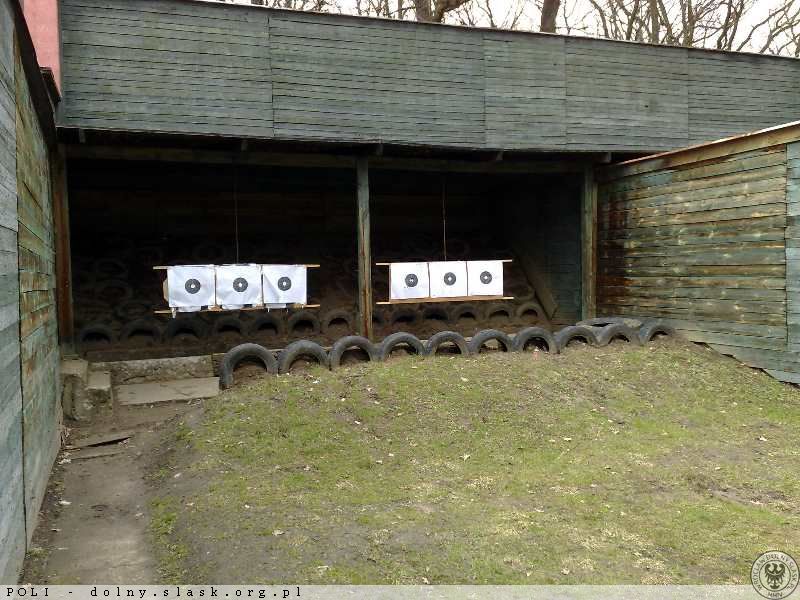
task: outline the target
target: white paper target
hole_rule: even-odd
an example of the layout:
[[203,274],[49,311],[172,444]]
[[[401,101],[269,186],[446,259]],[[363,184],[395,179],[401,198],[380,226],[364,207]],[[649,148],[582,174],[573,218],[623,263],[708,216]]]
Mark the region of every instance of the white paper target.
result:
[[467,261],[468,291],[469,296],[503,296],[503,262],[498,260],[491,261]]
[[168,291],[168,303],[171,308],[176,308],[183,312],[200,310],[204,306],[216,306],[215,289],[215,269],[213,265],[182,265],[168,267],[167,271]]
[[216,266],[216,293],[217,303],[225,309],[232,310],[241,308],[247,305],[262,304],[263,300],[261,276],[261,266],[256,264],[236,264]]
[[468,295],[467,268],[465,261],[444,261],[442,262],[432,262],[428,263],[429,267],[430,285],[430,297],[460,297]]
[[269,305],[296,304],[307,304],[307,268],[303,265],[262,265],[264,302]]
[[424,262],[406,262],[402,263],[390,263],[390,300],[425,298],[430,296],[428,264]]

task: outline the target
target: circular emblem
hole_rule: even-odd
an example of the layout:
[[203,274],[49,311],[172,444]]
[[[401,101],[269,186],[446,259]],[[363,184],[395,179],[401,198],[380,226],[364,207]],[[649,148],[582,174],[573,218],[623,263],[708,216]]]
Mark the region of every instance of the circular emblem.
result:
[[246,291],[248,287],[248,283],[246,279],[239,277],[234,280],[232,285],[234,290],[239,293]]
[[278,287],[281,291],[287,291],[292,287],[292,283],[290,277],[280,277],[277,283]]
[[480,275],[480,279],[481,283],[488,285],[492,281],[492,277],[491,273],[487,271],[483,271]]
[[455,274],[451,272],[447,272],[444,276],[443,280],[446,285],[451,286],[455,283],[457,279]]
[[186,291],[190,294],[195,294],[199,292],[202,286],[200,282],[196,279],[193,278],[186,281],[185,286]]
[[780,551],[768,551],[759,556],[753,564],[751,572],[751,581],[756,591],[765,598],[774,599],[780,599],[785,598],[792,594],[798,586],[798,566],[795,560],[788,554]]
[[418,277],[414,274],[413,273],[406,275],[405,280],[405,282],[406,286],[412,288],[417,286],[418,284]]

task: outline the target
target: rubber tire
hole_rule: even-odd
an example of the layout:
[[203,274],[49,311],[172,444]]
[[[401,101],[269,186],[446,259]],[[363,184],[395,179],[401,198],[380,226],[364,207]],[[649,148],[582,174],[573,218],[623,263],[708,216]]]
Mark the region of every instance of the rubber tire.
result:
[[614,339],[618,337],[622,337],[628,342],[634,345],[642,345],[637,330],[622,323],[615,323],[603,327],[597,334],[597,342],[600,347],[606,346]]
[[121,330],[119,336],[119,341],[127,341],[132,334],[136,331],[150,331],[153,335],[153,340],[156,344],[162,341],[162,329],[160,324],[152,319],[143,318],[141,319],[136,319],[127,323]]
[[577,325],[582,326],[601,327],[605,327],[612,324],[620,324],[625,325],[634,329],[638,328],[644,323],[641,319],[622,317],[598,317],[579,321]]
[[[449,322],[449,316],[447,311],[444,307],[440,306],[428,306],[422,310],[421,317],[423,322],[426,321]],[[444,318],[438,319],[432,319],[431,316],[436,315]]]
[[457,324],[459,317],[466,313],[472,313],[475,317],[476,322],[482,321],[484,317],[483,313],[477,305],[470,303],[461,303],[454,306],[449,313],[449,319],[451,324]]
[[153,309],[153,305],[149,300],[137,299],[136,298],[122,302],[115,307],[114,312],[121,320],[128,321],[133,319],[138,320],[152,314]]
[[588,326],[583,326],[575,325],[566,327],[555,333],[554,337],[560,353],[563,351],[572,339],[580,338],[585,338],[588,344],[593,347],[598,347],[597,337],[594,329]]
[[288,335],[294,335],[293,329],[296,324],[301,321],[309,321],[312,326],[312,331],[305,335],[314,335],[320,333],[320,321],[316,314],[308,310],[300,310],[292,314],[287,320],[286,330]]
[[515,311],[512,305],[506,302],[491,303],[486,309],[484,313],[484,319],[487,323],[490,321],[492,313],[505,312],[508,316],[508,323],[512,323],[515,318]]
[[252,336],[257,336],[261,325],[268,322],[274,325],[276,330],[276,337],[281,337],[285,335],[286,331],[286,324],[284,319],[274,313],[268,312],[267,313],[260,315],[251,322],[248,329],[248,334]]
[[194,333],[198,340],[202,340],[206,338],[208,334],[208,327],[206,323],[199,318],[193,316],[191,317],[177,317],[170,320],[164,330],[163,337],[164,341],[172,341],[175,336],[182,330],[188,329]]
[[543,328],[534,326],[525,328],[518,332],[514,338],[514,351],[519,352],[523,352],[526,344],[533,339],[540,339],[546,343],[548,348],[548,352],[552,354],[557,354],[561,351],[555,338],[551,332]]
[[[108,303],[118,304],[132,299],[133,295],[133,288],[126,281],[113,279],[109,279],[96,283],[92,291],[93,295],[97,298],[102,299]],[[110,300],[102,293],[108,288],[118,289],[122,291],[121,297]]]
[[504,352],[509,352],[513,351],[514,347],[513,341],[509,335],[501,331],[492,329],[487,329],[479,332],[468,342],[469,353],[475,355],[479,354],[482,347],[487,341],[496,340],[502,347]]
[[233,375],[236,367],[243,360],[247,358],[256,358],[263,364],[268,374],[277,374],[278,370],[278,364],[276,359],[272,352],[260,345],[252,343],[245,343],[236,346],[226,352],[221,362],[220,369],[220,385],[222,389],[229,389],[233,384]]
[[676,335],[675,329],[659,319],[652,319],[647,321],[640,327],[638,335],[639,339],[642,344],[646,344],[651,342],[654,336],[660,334],[672,337]]
[[245,336],[247,332],[246,324],[241,319],[231,315],[227,315],[219,318],[214,321],[212,327],[212,333],[216,335],[221,333],[221,329],[227,326],[231,327],[237,331],[240,336]]
[[432,336],[427,342],[425,346],[425,356],[434,356],[437,350],[442,344],[450,342],[454,343],[459,350],[461,355],[466,356],[470,356],[471,354],[469,346],[462,335],[453,331],[442,331]]
[[79,332],[77,337],[79,344],[84,344],[87,336],[92,333],[98,333],[103,335],[108,338],[110,345],[117,341],[117,336],[110,326],[99,323],[93,323],[82,328]]
[[352,313],[343,309],[334,309],[325,313],[321,319],[321,330],[323,334],[328,335],[331,324],[331,322],[337,319],[342,319],[346,321],[348,329],[350,332],[354,331],[354,317]]
[[417,355],[424,356],[426,352],[424,344],[415,336],[406,332],[397,332],[386,337],[381,343],[378,349],[379,354],[379,358],[382,362],[390,356],[392,350],[397,346],[401,344],[407,344]]
[[523,303],[516,308],[513,316],[518,320],[522,320],[524,317],[524,313],[529,310],[535,310],[537,314],[537,322],[547,322],[547,317],[544,310],[539,303],[531,301]]
[[291,366],[298,357],[305,356],[315,358],[322,367],[329,368],[329,357],[327,352],[317,343],[307,340],[299,340],[290,344],[278,354],[278,373],[283,374],[288,373]]
[[370,362],[374,362],[379,360],[379,351],[377,347],[365,337],[352,335],[341,338],[334,343],[329,353],[329,359],[330,369],[333,370],[340,367],[341,360],[344,352],[354,347],[362,350],[367,353]]
[[117,280],[128,276],[128,269],[125,263],[120,260],[112,258],[100,258],[92,262],[92,271],[97,281]]
[[420,318],[420,311],[414,309],[409,307],[401,307],[392,311],[392,312],[389,316],[389,327],[395,327],[398,323],[399,318],[410,317],[410,320],[403,322],[402,326],[410,325],[419,322]]

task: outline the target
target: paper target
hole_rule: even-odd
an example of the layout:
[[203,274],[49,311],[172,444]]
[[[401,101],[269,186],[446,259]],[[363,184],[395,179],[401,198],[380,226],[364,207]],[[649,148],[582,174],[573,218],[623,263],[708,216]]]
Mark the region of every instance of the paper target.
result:
[[170,307],[185,312],[200,310],[204,306],[216,306],[215,283],[215,269],[213,265],[183,265],[169,267],[167,271],[168,291],[168,302]]
[[262,265],[264,302],[271,308],[278,308],[270,305],[307,304],[307,268],[303,265]]
[[241,308],[247,305],[257,305],[262,304],[263,300],[260,265],[252,264],[240,264],[236,265],[224,265],[216,267],[216,291],[217,303],[225,309],[233,310]]
[[471,261],[467,262],[468,279],[468,296],[503,296],[503,262],[498,260],[492,261]]
[[468,286],[467,263],[463,261],[444,261],[442,262],[432,262],[428,263],[430,280],[430,297],[460,297],[468,295]]
[[429,283],[428,264],[424,262],[408,262],[404,263],[390,263],[390,300],[406,299],[425,298],[430,294]]

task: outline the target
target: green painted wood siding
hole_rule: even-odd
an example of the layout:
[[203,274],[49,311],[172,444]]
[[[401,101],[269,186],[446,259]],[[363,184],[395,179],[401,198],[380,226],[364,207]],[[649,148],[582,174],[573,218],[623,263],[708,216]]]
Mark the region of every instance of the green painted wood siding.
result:
[[599,314],[665,317],[690,340],[704,343],[751,366],[761,368],[781,380],[800,384],[800,245],[797,224],[800,208],[800,131],[794,126],[726,142],[716,147],[702,146],[677,155],[670,155],[600,170],[599,203],[597,301]]
[[0,583],[16,583],[18,571],[22,563],[26,547],[22,466],[22,405],[20,373],[19,314],[19,291],[17,238],[16,123],[14,36],[14,20],[9,0],[0,0],[0,508]]
[[56,317],[54,232],[49,150],[32,99],[19,48],[16,50],[16,148],[19,280],[20,350],[22,385],[23,429],[23,461],[27,526],[28,536],[33,533],[51,469],[60,445],[61,423],[60,386],[60,360]]
[[541,34],[516,33],[176,0],[62,0],[64,98],[59,125],[72,127],[301,140],[370,141],[413,145],[495,149],[653,151],[679,147],[795,120],[800,110],[800,60],[724,53]]

